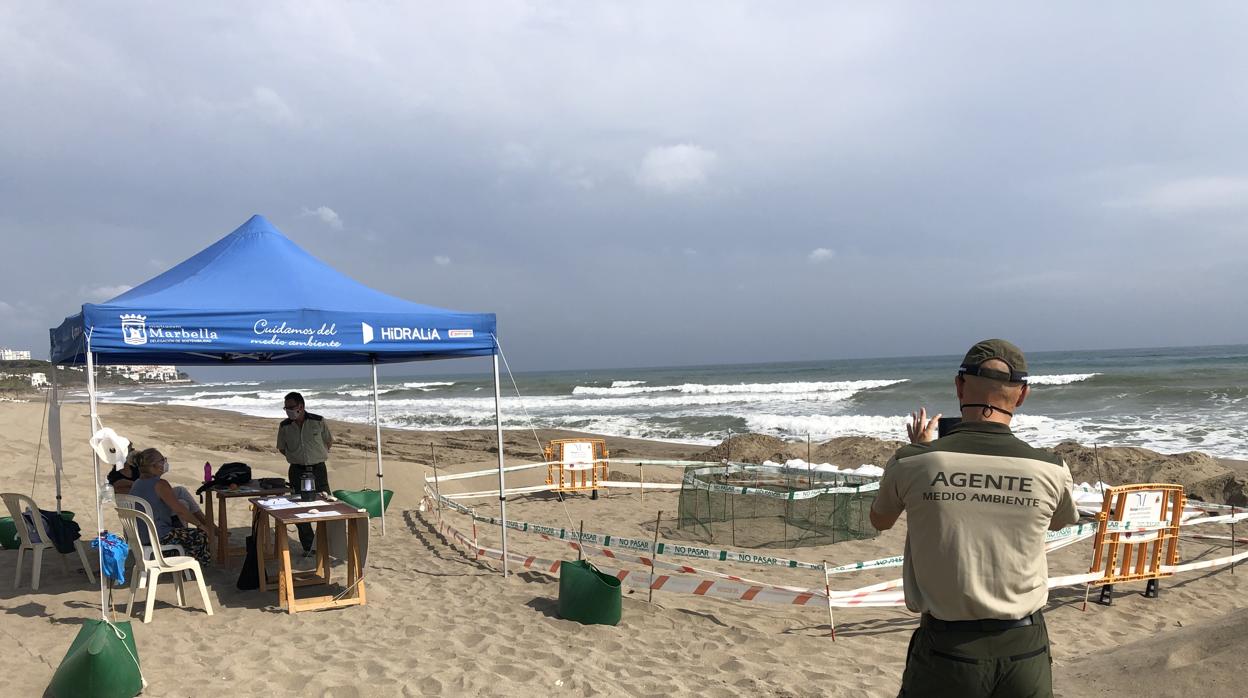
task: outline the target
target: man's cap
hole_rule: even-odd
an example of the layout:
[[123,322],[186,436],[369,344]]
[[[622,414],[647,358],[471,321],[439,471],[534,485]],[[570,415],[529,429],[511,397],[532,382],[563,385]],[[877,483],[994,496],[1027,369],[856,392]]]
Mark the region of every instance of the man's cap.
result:
[[[1025,356],[1017,346],[1003,339],[988,339],[976,343],[966,354],[959,370],[961,375],[972,375],[1010,383],[1025,383],[1028,375]],[[1002,361],[1010,367],[1009,373],[988,368],[980,368],[983,363],[994,359]]]

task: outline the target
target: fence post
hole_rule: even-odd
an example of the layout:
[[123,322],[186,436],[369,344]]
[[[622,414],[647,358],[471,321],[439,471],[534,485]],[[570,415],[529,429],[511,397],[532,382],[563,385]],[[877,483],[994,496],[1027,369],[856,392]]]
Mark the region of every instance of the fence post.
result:
[[653,586],[657,559],[659,552],[658,544],[659,531],[661,522],[662,512],[660,509],[656,517],[655,531],[651,553],[651,568],[648,589],[648,603],[652,603],[653,593]]
[[825,587],[825,596],[826,594],[830,629],[830,636],[835,643],[835,627],[833,613],[833,607],[830,592],[830,584],[828,566],[826,559],[823,563],[823,568]]

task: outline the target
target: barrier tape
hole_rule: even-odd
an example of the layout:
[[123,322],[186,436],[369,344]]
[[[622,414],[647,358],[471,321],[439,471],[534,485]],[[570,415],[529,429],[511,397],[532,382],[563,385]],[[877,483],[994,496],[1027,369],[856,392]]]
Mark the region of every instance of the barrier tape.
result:
[[[812,589],[798,591],[768,585],[754,584],[729,580],[711,580],[690,576],[656,575],[652,584],[648,579],[649,572],[621,569],[603,565],[595,565],[599,571],[617,578],[623,584],[636,589],[650,589],[735,600],[794,605],[805,605],[815,602],[827,605],[828,597],[822,590]],[[902,591],[893,590],[879,591],[872,587],[845,592],[832,592],[831,605],[838,607],[887,607],[904,605]],[[506,556],[510,564],[558,576],[561,561],[537,557],[511,551]],[[499,561],[503,560],[502,550],[473,545],[469,538],[443,521],[438,528],[448,539],[457,541],[477,555]]]
[[[714,597],[732,600],[793,605],[806,605],[816,602],[842,608],[861,607],[899,607],[905,605],[902,580],[895,579],[852,590],[826,592],[820,589],[779,586],[720,575],[717,581],[692,576],[656,575],[653,582],[649,582],[647,572],[596,565],[600,572],[614,576],[630,588],[647,589]],[[447,538],[458,542],[477,556],[502,561],[502,550],[474,545],[469,538],[445,522],[440,522],[438,528]],[[507,554],[508,561],[524,568],[542,571],[558,577],[561,561],[532,556],[513,551]],[[1085,573],[1048,578],[1047,587],[1073,586],[1091,583],[1104,577],[1102,573]],[[1226,564],[1248,556],[1247,552],[1230,558],[1179,566],[1176,571]],[[607,557],[621,557],[606,550],[593,551],[586,545],[586,552],[605,553]]]
[[[823,564],[726,549],[712,549],[660,541],[657,547],[657,555],[672,555],[699,559],[799,569],[822,570]],[[577,539],[589,546],[597,546],[604,549],[621,548],[637,553],[656,555],[652,541],[600,533],[585,533],[520,521],[508,520],[507,528],[521,532],[538,534],[549,540],[565,541],[574,546]],[[1098,529],[1099,523],[1090,522],[1071,526],[1055,531],[1046,532],[1046,554],[1093,536]],[[850,563],[828,568],[829,575],[902,566],[905,556],[898,555],[873,560]],[[1129,533],[1156,530],[1169,527],[1169,522],[1151,521],[1145,522],[1109,521],[1106,529],[1112,532]],[[468,508],[441,495],[444,505],[489,525],[500,525],[498,517],[475,514]],[[741,578],[712,571],[672,564],[670,569],[722,576],[732,580]],[[1188,521],[1184,525],[1218,522],[1207,519]],[[431,499],[436,493],[426,490]],[[634,561],[651,559],[636,557]],[[666,569],[665,562],[657,567]]]
[[[661,460],[629,459],[612,459],[598,459],[594,462],[604,462],[617,465],[652,465],[683,468],[688,466],[703,465],[709,466],[715,464],[703,461]],[[437,480],[441,482],[486,476],[497,475],[498,469],[490,469],[438,476]],[[555,465],[562,465],[561,461],[534,463],[503,467],[503,472],[512,472]],[[431,476],[426,476],[425,481],[430,484],[434,483],[435,478]]]
[[1235,555],[1218,558],[1212,560],[1191,562],[1177,565],[1162,565],[1160,570],[1164,573],[1176,573],[1208,568],[1217,566],[1226,565],[1248,558],[1248,552],[1244,552]]
[[[622,548],[635,552],[663,555],[673,555],[700,559],[792,568],[823,570],[823,564],[757,554],[749,552],[725,549],[713,549],[659,541],[656,552],[651,540],[588,532],[582,534],[576,531],[520,521],[507,520],[506,528],[522,532],[536,533],[560,540],[580,541],[594,546]],[[448,499],[445,494],[440,497],[446,506],[490,525],[499,525],[502,521],[497,517],[473,513],[471,509]],[[430,498],[436,500],[439,496],[426,490]]]

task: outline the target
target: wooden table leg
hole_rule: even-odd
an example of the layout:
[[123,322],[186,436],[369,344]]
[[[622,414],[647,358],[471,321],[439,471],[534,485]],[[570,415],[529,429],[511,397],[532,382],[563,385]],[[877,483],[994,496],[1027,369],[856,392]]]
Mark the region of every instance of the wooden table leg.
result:
[[322,521],[316,523],[316,545],[317,557],[315,574],[324,580],[324,583],[328,584],[330,579],[329,559],[328,550],[328,524]]
[[295,612],[294,583],[287,531],[287,526],[280,522],[275,522],[277,526],[278,553],[281,561],[281,568],[279,572],[279,596],[282,607],[292,614]]
[[217,496],[219,511],[217,519],[220,523],[218,528],[217,543],[217,557],[219,564],[225,565],[227,562],[229,534],[227,515],[227,498],[223,496]]
[[347,553],[347,581],[348,587],[353,589],[353,596],[358,599],[361,605],[366,603],[365,590],[361,562],[361,552],[359,546],[359,519],[353,518],[348,520],[347,525],[348,548]]
[[[205,516],[209,526],[216,530],[213,506],[213,493],[211,489],[205,490]],[[217,546],[217,542],[215,537],[209,537],[209,550],[215,550]]]

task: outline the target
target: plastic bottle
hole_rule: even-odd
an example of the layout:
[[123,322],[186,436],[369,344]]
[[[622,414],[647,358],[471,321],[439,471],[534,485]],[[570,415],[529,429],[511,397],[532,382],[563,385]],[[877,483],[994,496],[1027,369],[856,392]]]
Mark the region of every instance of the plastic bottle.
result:
[[210,462],[205,462],[204,467],[204,477],[203,482],[207,483],[212,480],[212,468]]
[[111,484],[106,482],[101,490],[100,497],[101,503],[107,505],[115,505],[116,501],[114,488]]

